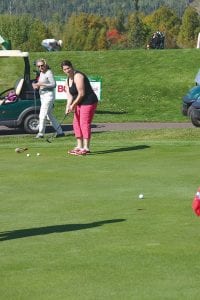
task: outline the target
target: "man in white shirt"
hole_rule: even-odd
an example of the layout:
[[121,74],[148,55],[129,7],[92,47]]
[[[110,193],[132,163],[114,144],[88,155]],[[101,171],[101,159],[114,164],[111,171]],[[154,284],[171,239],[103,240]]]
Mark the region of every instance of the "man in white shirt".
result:
[[55,39],[44,39],[41,44],[46,50],[51,51],[60,51],[63,43],[62,40],[58,40],[58,41]]

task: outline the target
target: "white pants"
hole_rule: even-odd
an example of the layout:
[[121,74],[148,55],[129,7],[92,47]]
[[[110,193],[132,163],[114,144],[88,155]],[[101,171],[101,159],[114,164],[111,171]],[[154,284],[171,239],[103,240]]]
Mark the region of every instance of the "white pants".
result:
[[40,95],[41,105],[39,117],[39,133],[44,135],[46,127],[46,122],[47,118],[51,121],[52,125],[57,133],[60,134],[63,132],[61,127],[56,119],[53,115],[53,107],[54,97],[54,93],[50,91],[46,91],[46,92]]

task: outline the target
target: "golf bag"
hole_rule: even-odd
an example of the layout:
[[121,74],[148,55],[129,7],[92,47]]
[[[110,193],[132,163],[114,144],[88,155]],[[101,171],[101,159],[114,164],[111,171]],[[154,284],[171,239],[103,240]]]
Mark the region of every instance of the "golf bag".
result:
[[154,49],[164,49],[164,45],[165,37],[163,32],[158,31],[154,33],[149,42],[149,48]]

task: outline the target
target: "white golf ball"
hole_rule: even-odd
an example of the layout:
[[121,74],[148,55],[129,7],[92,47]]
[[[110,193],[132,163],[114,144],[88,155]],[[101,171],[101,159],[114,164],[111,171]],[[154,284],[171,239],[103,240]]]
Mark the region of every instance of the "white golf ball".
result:
[[31,154],[27,153],[27,157],[31,156],[29,155]]
[[37,153],[37,156],[40,156],[40,153]]
[[144,195],[143,194],[139,194],[139,199],[143,199],[144,197]]

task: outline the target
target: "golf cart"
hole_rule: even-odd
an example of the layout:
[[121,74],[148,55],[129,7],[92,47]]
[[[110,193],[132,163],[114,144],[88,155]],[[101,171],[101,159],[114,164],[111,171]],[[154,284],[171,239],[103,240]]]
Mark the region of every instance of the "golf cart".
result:
[[197,127],[200,127],[200,97],[199,95],[199,99],[197,99],[194,103],[193,101],[192,105],[191,116],[190,114],[192,124]]
[[183,98],[182,109],[182,113],[184,116],[188,116],[191,120],[192,124],[197,127],[200,127],[200,86],[198,85],[197,85],[192,88],[189,91]]
[[[40,98],[38,92],[33,90],[32,85],[33,80],[30,79],[30,73],[29,52],[22,52],[19,50],[0,50],[0,64],[1,68],[0,85],[0,89],[2,89],[1,84],[2,81],[5,89],[6,77],[6,73],[8,69],[10,74],[13,62],[16,58],[23,59],[24,63],[22,71],[14,69],[11,78],[13,78],[13,85],[0,92],[0,125],[2,125],[11,128],[23,128],[26,133],[36,133],[38,130],[39,115],[40,105]],[[19,72],[20,72],[14,80],[13,76]],[[1,81],[1,75],[4,78]],[[10,98],[9,99],[10,95],[15,96]],[[4,59],[6,62],[5,64]]]

